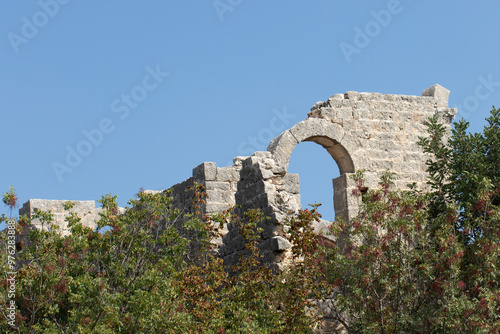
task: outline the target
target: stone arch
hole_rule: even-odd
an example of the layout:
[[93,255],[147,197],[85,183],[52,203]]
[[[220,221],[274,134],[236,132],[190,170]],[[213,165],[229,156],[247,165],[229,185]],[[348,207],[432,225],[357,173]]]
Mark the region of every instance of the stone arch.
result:
[[325,148],[338,165],[341,176],[332,180],[334,189],[333,198],[335,215],[348,220],[355,208],[352,205],[348,208],[348,175],[354,172],[355,166],[352,158],[345,146],[350,142],[344,142],[346,137],[343,127],[326,119],[318,118],[309,118],[300,122],[284,132],[279,136],[272,140],[268,148],[277,164],[281,166],[287,174],[291,155],[297,145],[302,142],[307,141],[315,142]]
[[304,141],[312,141],[324,147],[336,162],[339,168],[341,174],[350,173],[354,172],[355,168],[353,161],[349,153],[343,144],[345,132],[343,128],[338,124],[333,123],[324,119],[314,118],[309,118],[295,125],[291,128],[285,131],[279,136],[273,139],[268,147],[268,151],[272,153],[274,160],[288,171],[288,166],[291,154],[297,145]]

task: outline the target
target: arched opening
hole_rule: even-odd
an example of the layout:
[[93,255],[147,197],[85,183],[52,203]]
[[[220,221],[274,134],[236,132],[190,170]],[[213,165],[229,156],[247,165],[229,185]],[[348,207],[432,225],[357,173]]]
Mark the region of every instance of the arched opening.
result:
[[[287,171],[289,171],[289,164],[292,153],[298,144],[304,142],[313,142],[317,144],[329,153],[325,158],[324,151],[317,155],[330,162],[321,164],[331,167],[326,169],[326,174],[329,174],[327,182],[326,175],[323,179],[318,181],[322,184],[321,188],[328,189],[328,187],[333,194],[330,201],[311,197],[306,194],[301,203],[302,207],[307,207],[308,201],[321,201],[327,205],[331,205],[332,209],[328,213],[323,207],[324,220],[336,215],[348,220],[354,207],[349,207],[348,181],[347,178],[349,174],[354,172],[355,169],[353,161],[346,147],[352,148],[352,142],[348,136],[345,136],[345,132],[342,126],[324,119],[312,118],[308,118],[285,131],[279,136],[273,139],[268,148],[276,162],[283,167]],[[304,172],[298,174],[303,178],[299,180],[302,189],[300,190],[301,198],[304,189],[307,192],[314,192],[314,184],[312,191],[307,190],[307,184],[317,182],[303,182],[311,173],[314,177],[315,172],[313,167],[319,158],[303,158],[304,164],[309,163],[311,172],[306,173]],[[334,159],[335,163],[328,159],[328,155]],[[335,166],[339,166],[336,174]],[[329,195],[322,195],[323,199]],[[324,194],[328,194],[327,190]]]
[[334,199],[332,179],[340,176],[339,167],[330,154],[321,146],[312,142],[304,141],[296,146],[291,155],[289,162],[289,172],[299,174],[301,202],[302,208],[306,208],[311,204],[316,202],[322,204],[318,210],[324,220],[333,221],[335,217],[334,207],[333,203]]

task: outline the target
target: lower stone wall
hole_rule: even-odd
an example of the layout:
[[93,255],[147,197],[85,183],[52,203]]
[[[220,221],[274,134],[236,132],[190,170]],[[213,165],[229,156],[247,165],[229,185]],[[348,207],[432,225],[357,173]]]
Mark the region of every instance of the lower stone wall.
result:
[[[52,212],[54,219],[54,225],[58,225],[60,233],[64,236],[70,234],[68,224],[65,219],[68,215],[68,211],[64,210],[63,204],[68,201],[64,200],[55,200],[31,199],[26,202],[23,205],[19,210],[19,216],[25,215],[31,218],[36,211],[43,211]],[[81,220],[82,225],[93,229],[97,227],[96,221],[100,219],[99,213],[101,209],[95,207],[95,201],[71,201],[74,205],[70,212],[77,213]],[[32,219],[32,225],[37,228],[42,228],[42,223],[37,219]],[[43,226],[44,229],[50,228],[47,226]]]

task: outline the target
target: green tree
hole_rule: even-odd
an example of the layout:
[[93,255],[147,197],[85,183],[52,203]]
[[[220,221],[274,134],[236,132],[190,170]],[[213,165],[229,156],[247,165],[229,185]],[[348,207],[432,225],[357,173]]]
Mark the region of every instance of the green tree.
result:
[[[17,204],[18,199],[17,195],[13,186],[10,186],[9,191],[3,194],[2,200],[5,205],[9,207],[10,211],[10,218],[12,218],[12,213],[13,209],[18,207],[18,202]],[[2,217],[2,221],[6,218]]]
[[359,216],[349,222],[337,221],[332,225],[332,235],[346,240],[347,250],[334,245],[317,253],[326,273],[324,277],[331,289],[325,291],[334,297],[333,314],[351,333],[496,333],[500,332],[500,155],[500,110],[493,108],[482,133],[467,134],[468,123],[461,121],[456,123],[450,138],[436,116],[428,120],[429,135],[418,142],[429,155],[428,165],[430,192],[392,190],[390,172],[382,177],[379,190],[373,189],[364,194],[362,171],[354,175],[359,187],[353,193],[361,200]]
[[500,217],[499,209],[500,201],[500,109],[493,108],[482,133],[467,133],[469,123],[463,120],[456,123],[451,138],[445,140],[444,131],[435,118],[431,119],[428,124],[431,139],[421,139],[420,143],[426,152],[430,153],[435,157],[427,162],[431,172],[430,183],[432,187],[432,197],[433,217],[440,213],[437,208],[449,206],[456,207],[457,214],[449,217],[448,221],[454,224],[454,233],[460,240],[464,249],[464,255],[461,267],[461,276],[463,287],[463,294],[468,310],[464,312],[464,325],[473,328],[480,328],[485,332],[498,333],[500,329]]
[[[453,235],[450,224],[441,224],[442,217],[437,221],[430,219],[427,208],[428,197],[413,191],[393,191],[390,172],[383,176],[379,189],[372,189],[363,195],[363,175],[359,171],[355,176],[358,186],[355,195],[362,199],[360,215],[349,222],[337,221],[332,225],[332,233],[336,238],[344,237],[347,243],[345,250],[336,245],[321,252],[326,278],[331,285],[334,298],[334,315],[351,333],[413,333],[450,332],[454,324],[449,322],[445,316],[449,302],[459,291],[459,271],[462,252],[461,245]],[[434,230],[433,236],[428,232]]]
[[[72,202],[65,203],[71,235],[63,237],[59,234],[51,213],[40,211],[32,216],[43,224],[44,229],[31,229],[27,217],[21,217],[18,233],[25,241],[19,254],[19,266],[16,284],[16,329],[9,326],[5,317],[0,320],[0,328],[3,332],[16,331],[24,333],[273,333],[312,332],[315,319],[306,314],[305,306],[309,305],[308,294],[309,286],[303,286],[304,276],[298,277],[286,273],[274,274],[272,267],[263,265],[257,247],[259,235],[258,223],[263,217],[259,211],[249,212],[244,220],[228,212],[212,217],[201,217],[199,209],[204,197],[200,187],[192,188],[195,212],[182,216],[171,204],[171,198],[168,193],[157,194],[140,192],[123,214],[118,208],[115,196],[106,195],[101,200],[102,210],[96,231],[83,226],[78,216],[71,212]],[[211,241],[219,233],[220,223],[238,224],[245,239],[247,251],[235,269],[240,274],[229,276],[220,258],[214,256]],[[0,303],[4,315],[9,301],[2,293]],[[110,229],[101,234],[103,227]]]

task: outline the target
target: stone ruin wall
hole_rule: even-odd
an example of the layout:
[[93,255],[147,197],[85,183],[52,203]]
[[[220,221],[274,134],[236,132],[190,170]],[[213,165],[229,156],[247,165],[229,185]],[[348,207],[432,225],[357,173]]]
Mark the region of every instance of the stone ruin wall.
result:
[[[26,202],[23,205],[19,210],[19,216],[25,215],[31,217],[34,212],[42,211],[52,212],[55,224],[58,226],[60,234],[63,236],[70,235],[70,230],[68,224],[65,220],[67,213],[63,206],[66,200],[55,200],[31,199]],[[95,201],[73,201],[74,206],[70,211],[77,213],[81,220],[82,225],[93,228],[96,227],[95,221],[100,219],[99,213],[101,209],[95,207]],[[41,222],[35,218],[31,223],[36,228],[42,228]],[[43,226],[44,230],[49,227]]]
[[[271,141],[267,151],[254,153],[251,157],[235,157],[232,166],[219,167],[213,162],[204,162],[193,169],[192,177],[172,187],[173,205],[183,213],[192,213],[193,209],[190,197],[186,190],[196,182],[204,185],[207,197],[202,209],[204,214],[217,213],[236,205],[240,206],[237,213],[241,214],[249,209],[261,209],[269,219],[262,223],[263,230],[259,245],[266,262],[275,264],[279,268],[284,268],[289,260],[291,247],[286,228],[283,224],[290,212],[296,212],[300,209],[299,176],[288,172],[288,163],[295,146],[304,141],[312,141],[324,147],[330,154],[340,170],[340,176],[332,180],[335,215],[347,219],[354,217],[358,211],[358,200],[351,195],[356,183],[349,177],[357,170],[364,169],[366,178],[365,186],[373,188],[378,186],[379,176],[388,169],[395,174],[396,186],[403,190],[412,182],[425,191],[426,167],[425,162],[428,157],[416,143],[419,137],[427,137],[427,129],[424,122],[436,113],[451,134],[451,122],[457,110],[448,108],[449,91],[437,84],[423,91],[422,96],[413,96],[372,93],[347,92],[343,94],[335,94],[326,101],[316,103],[308,114],[308,118],[287,130]],[[235,264],[244,248],[244,241],[231,224],[223,230],[223,239],[216,240],[219,254],[227,265]],[[19,211],[19,215],[30,215],[37,210],[53,211],[56,224],[60,226],[62,235],[69,234],[63,208],[64,201],[30,199]],[[93,201],[76,201],[72,211],[78,213],[84,225],[95,228],[100,210]],[[322,315],[321,333],[342,332],[342,327],[335,321],[330,307],[333,300],[327,299],[318,302]],[[316,233],[321,234],[330,223],[322,220],[314,226]],[[35,220],[33,226],[40,228],[40,223]]]
[[[207,199],[202,208],[205,214],[220,212],[234,205],[242,206],[238,213],[251,209],[259,208],[270,218],[263,223],[260,244],[265,260],[281,267],[286,264],[291,246],[287,239],[288,235],[283,223],[289,213],[300,209],[299,178],[297,174],[288,173],[288,163],[295,146],[304,141],[313,141],[326,149],[338,166],[341,175],[333,181],[335,214],[347,220],[358,213],[358,204],[351,194],[355,184],[350,177],[355,170],[366,169],[366,187],[377,187],[380,174],[388,169],[395,174],[396,186],[404,190],[408,184],[415,182],[420,189],[425,189],[426,167],[425,163],[427,156],[417,144],[418,137],[428,135],[424,122],[436,113],[451,132],[450,124],[457,110],[448,108],[449,91],[437,84],[423,91],[422,96],[393,95],[389,94],[348,92],[334,95],[326,101],[316,103],[308,114],[308,118],[298,123],[271,141],[267,151],[255,152],[251,157],[236,157],[232,166],[218,167],[214,162],[206,162],[194,168],[192,177],[173,186],[173,205],[187,213],[193,210],[185,190],[196,182],[202,184],[206,188]],[[224,237],[219,241],[219,253],[227,265],[235,262],[244,247],[244,242],[233,226],[229,226],[223,231]],[[32,214],[36,209],[51,210],[55,215],[56,223],[62,227],[63,233],[68,233],[64,220],[63,201],[30,200],[20,209],[20,214]],[[93,201],[76,202],[73,211],[79,213],[87,226],[95,226],[93,220],[99,217]],[[314,226],[318,234],[328,226],[328,222],[323,221]]]

